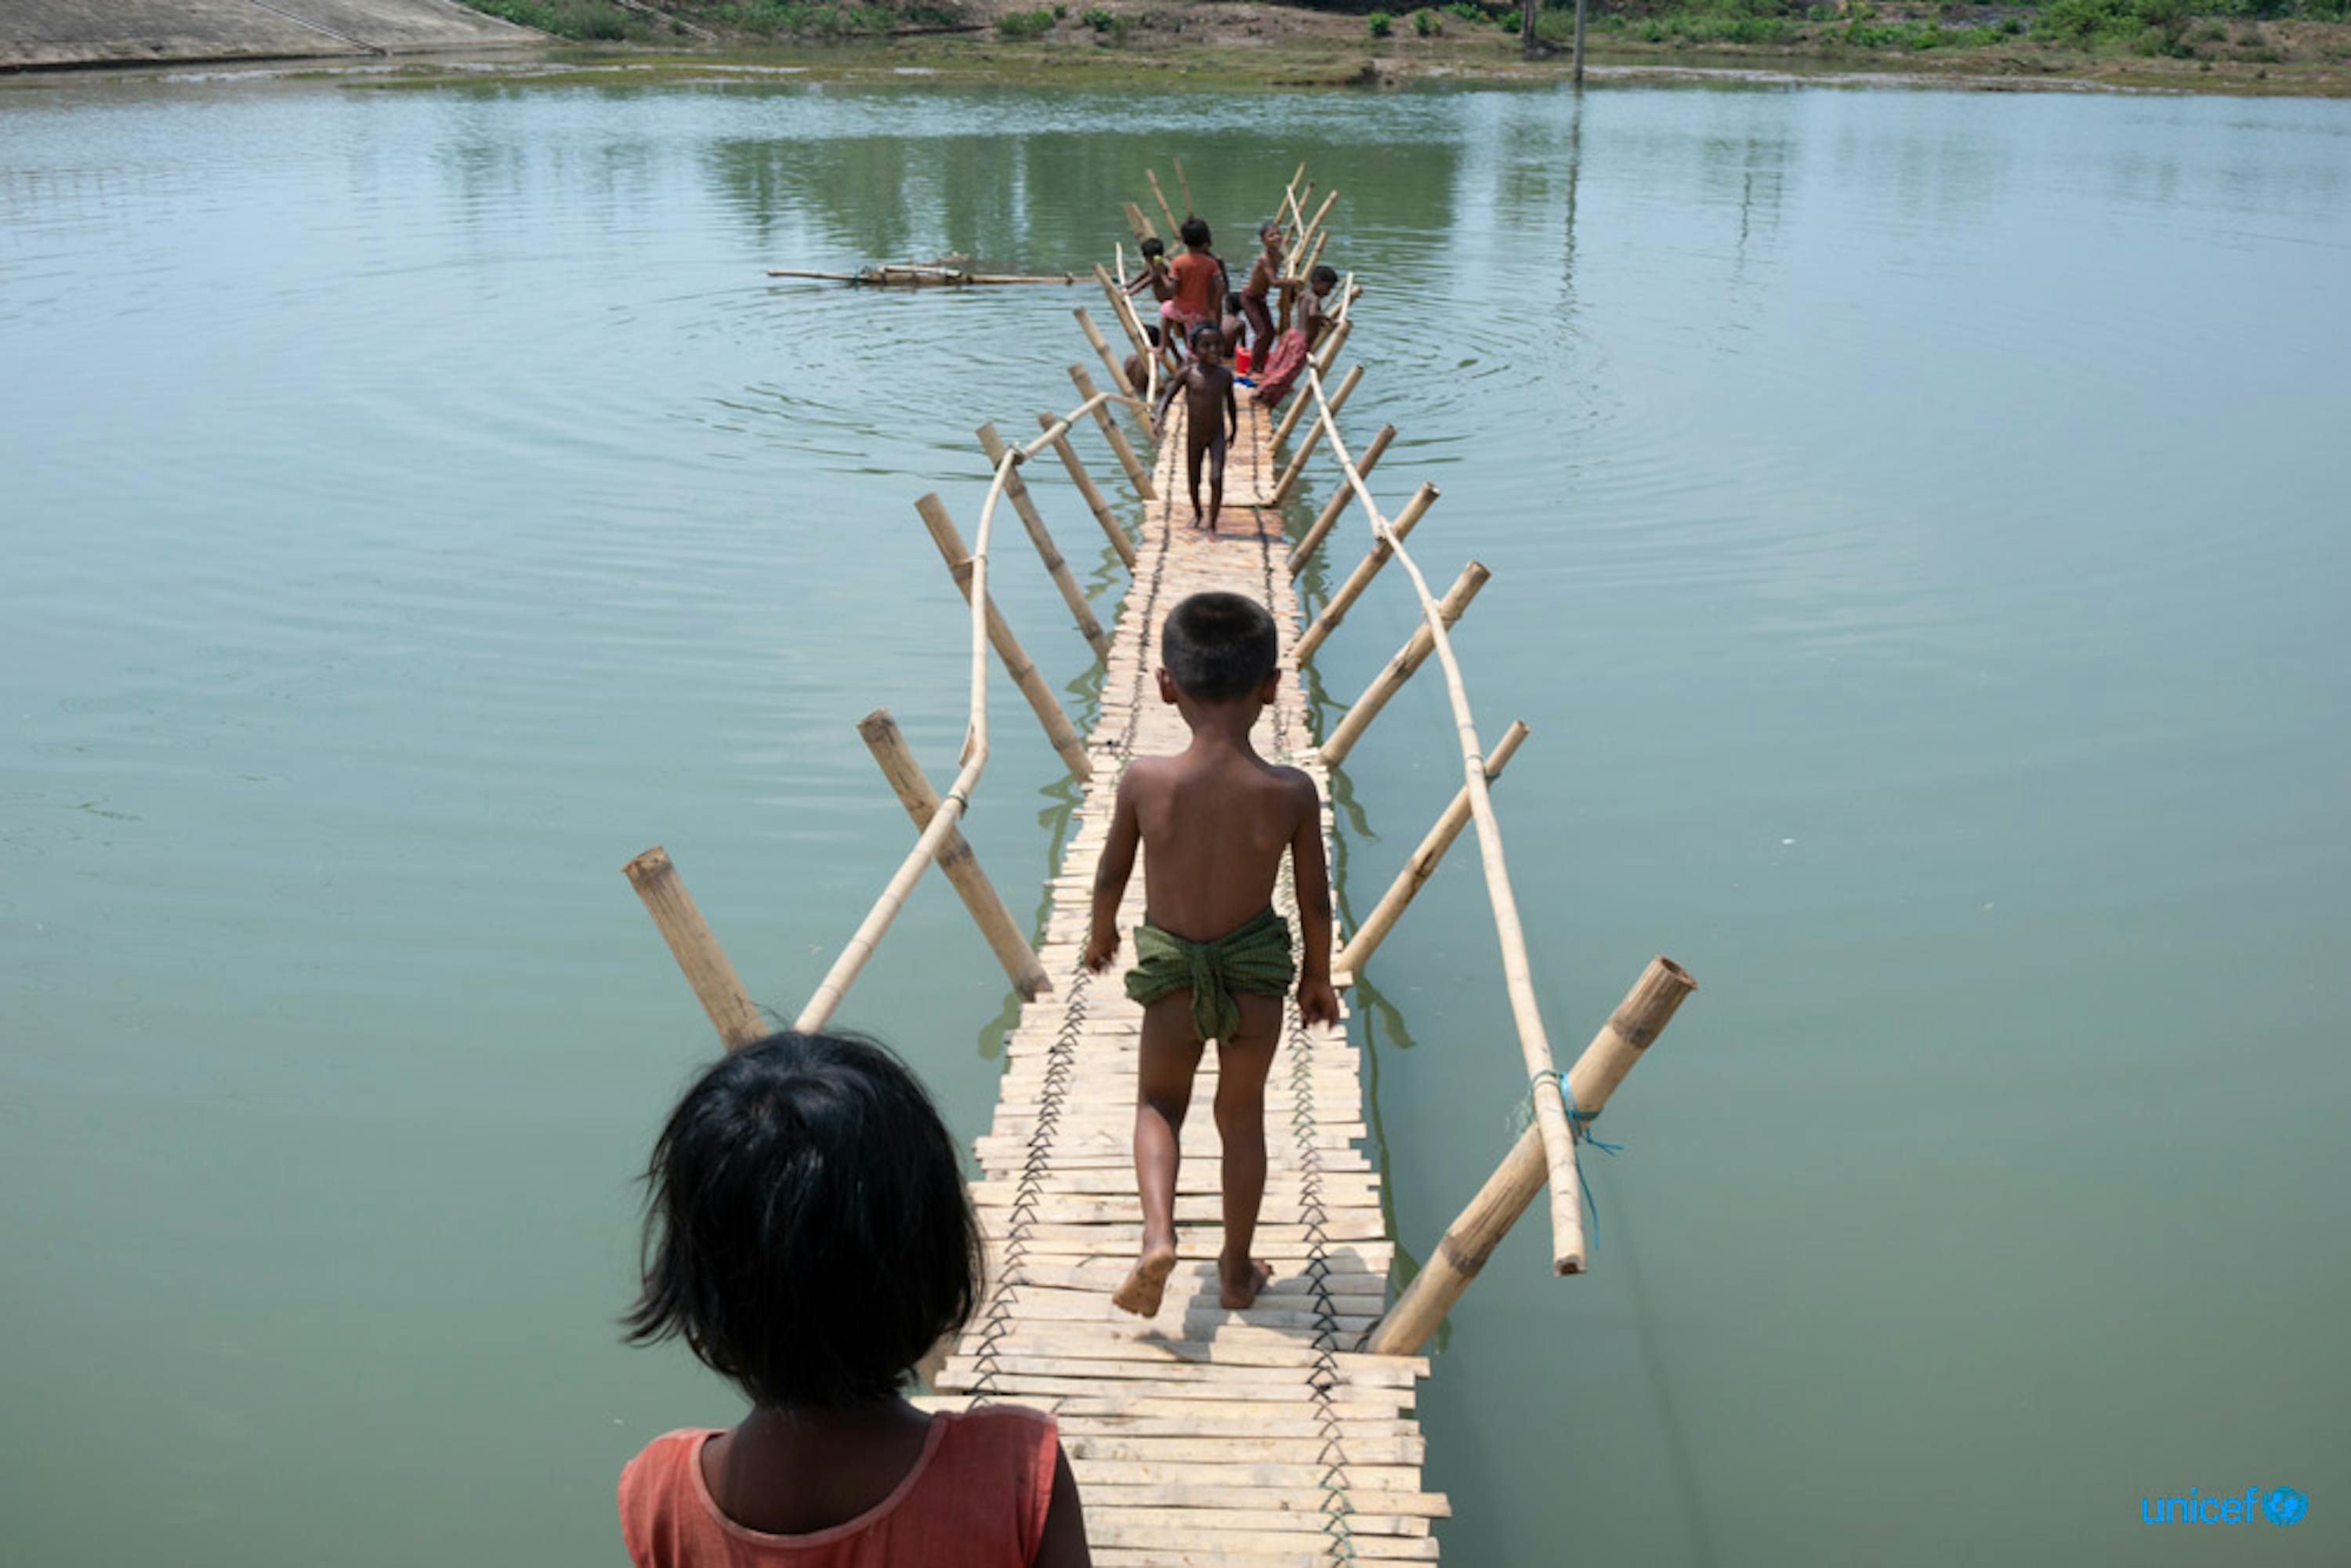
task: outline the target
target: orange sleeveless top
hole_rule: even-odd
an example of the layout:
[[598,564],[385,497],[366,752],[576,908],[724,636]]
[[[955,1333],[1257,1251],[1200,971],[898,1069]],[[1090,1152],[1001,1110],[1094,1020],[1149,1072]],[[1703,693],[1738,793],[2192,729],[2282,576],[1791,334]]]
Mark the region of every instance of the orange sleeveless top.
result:
[[1213,256],[1188,251],[1176,258],[1169,267],[1175,285],[1175,302],[1180,313],[1191,320],[1213,320],[1224,302],[1218,291],[1223,270]]
[[747,1529],[723,1515],[702,1474],[701,1452],[716,1429],[675,1430],[652,1442],[622,1470],[617,1496],[624,1546],[637,1568],[1029,1568],[1040,1542],[1056,1469],[1057,1435],[1051,1417],[1010,1406],[987,1406],[961,1414],[935,1414],[920,1458],[899,1485],[874,1508],[838,1526],[805,1534],[776,1534]]

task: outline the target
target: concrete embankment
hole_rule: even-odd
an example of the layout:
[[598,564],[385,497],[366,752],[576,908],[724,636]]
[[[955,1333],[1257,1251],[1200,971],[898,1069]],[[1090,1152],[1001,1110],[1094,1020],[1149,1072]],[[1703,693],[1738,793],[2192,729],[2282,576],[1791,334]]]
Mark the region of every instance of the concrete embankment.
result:
[[0,69],[88,65],[366,56],[413,51],[525,46],[547,41],[539,33],[492,18],[452,0],[6,0],[0,4]]

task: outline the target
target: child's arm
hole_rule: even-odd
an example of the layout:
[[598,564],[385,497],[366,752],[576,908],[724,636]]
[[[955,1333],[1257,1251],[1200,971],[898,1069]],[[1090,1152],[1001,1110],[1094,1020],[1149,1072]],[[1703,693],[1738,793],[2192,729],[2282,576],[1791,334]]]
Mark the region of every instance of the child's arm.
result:
[[1133,792],[1133,768],[1122,778],[1116,798],[1113,818],[1099,863],[1093,895],[1092,928],[1083,960],[1089,970],[1098,973],[1106,968],[1121,945],[1116,915],[1134,868],[1139,840],[1139,821]]
[[1168,407],[1182,386],[1189,370],[1168,376],[1165,380],[1159,403],[1155,413],[1155,425],[1163,423]]
[[1048,1509],[1031,1568],[1092,1568],[1079,1490],[1065,1454],[1057,1449],[1055,1472]]
[[1302,1022],[1311,1024],[1336,1022],[1340,1013],[1331,977],[1332,908],[1323,842],[1321,836],[1320,799],[1311,779],[1301,773],[1295,776],[1300,802],[1299,822],[1290,843],[1296,896],[1300,914],[1301,947],[1298,997]]
[[1228,446],[1238,444],[1239,423],[1235,382],[1236,379],[1228,372],[1226,378],[1224,401],[1228,430]]

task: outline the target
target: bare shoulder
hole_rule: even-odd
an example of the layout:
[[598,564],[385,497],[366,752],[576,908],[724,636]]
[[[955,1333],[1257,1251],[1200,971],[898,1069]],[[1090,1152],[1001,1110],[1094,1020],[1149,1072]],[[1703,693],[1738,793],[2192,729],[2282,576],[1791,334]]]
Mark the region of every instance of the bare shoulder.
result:
[[1121,777],[1119,791],[1122,796],[1134,800],[1155,798],[1165,793],[1171,780],[1173,758],[1159,757],[1138,757],[1131,760]]
[[1284,800],[1302,813],[1309,814],[1319,812],[1321,802],[1320,793],[1311,777],[1300,768],[1282,765],[1272,765],[1270,769],[1282,791]]

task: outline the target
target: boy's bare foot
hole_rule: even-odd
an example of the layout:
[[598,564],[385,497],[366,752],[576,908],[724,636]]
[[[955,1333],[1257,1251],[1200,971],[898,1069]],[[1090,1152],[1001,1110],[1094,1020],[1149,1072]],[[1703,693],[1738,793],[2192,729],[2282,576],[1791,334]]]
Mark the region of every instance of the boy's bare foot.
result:
[[1171,1245],[1145,1248],[1139,1260],[1113,1298],[1113,1304],[1123,1311],[1146,1318],[1155,1317],[1161,1308],[1165,1284],[1177,1260],[1176,1249]]
[[1270,1265],[1261,1260],[1249,1260],[1238,1281],[1231,1263],[1220,1258],[1218,1268],[1220,1282],[1220,1304],[1227,1309],[1238,1310],[1249,1307],[1270,1281],[1272,1274]]

